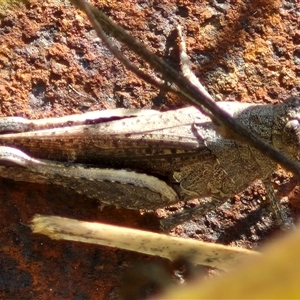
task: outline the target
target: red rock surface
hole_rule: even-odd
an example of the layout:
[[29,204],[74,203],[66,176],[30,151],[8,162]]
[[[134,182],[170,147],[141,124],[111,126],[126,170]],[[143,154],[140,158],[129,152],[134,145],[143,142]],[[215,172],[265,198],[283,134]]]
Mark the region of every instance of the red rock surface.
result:
[[[178,22],[182,25],[195,72],[213,95],[219,95],[225,100],[243,101],[259,103],[276,103],[298,93],[300,56],[299,5],[291,1],[187,1],[183,0],[153,1],[98,1],[96,5],[174,67],[179,68],[174,27]],[[179,100],[160,93],[131,74],[112,56],[95,34],[85,16],[67,2],[54,0],[38,1],[31,0],[28,4],[20,4],[6,8],[2,3],[0,26],[0,113],[4,116],[22,116],[32,118],[54,117],[91,110],[124,107],[170,108],[180,106]],[[158,230],[156,213],[141,214],[137,211],[107,207],[100,211],[96,200],[91,200],[59,187],[22,183],[0,179],[0,299],[117,299],[123,282],[122,277],[132,265],[143,262],[159,262],[169,265],[163,260],[116,249],[61,241],[54,241],[39,235],[33,235],[27,225],[35,213],[49,214],[153,230]],[[207,216],[193,220],[177,227],[171,234],[180,236],[251,248],[267,241],[271,234],[277,233],[264,202],[264,190],[260,184],[256,184]],[[274,177],[282,196],[286,196],[294,185],[281,172]],[[295,218],[300,203],[295,200],[292,204],[292,213]],[[298,189],[289,193],[291,199],[297,199]],[[140,61],[129,52],[130,59],[134,62]],[[160,215],[167,215],[168,211],[159,211]]]

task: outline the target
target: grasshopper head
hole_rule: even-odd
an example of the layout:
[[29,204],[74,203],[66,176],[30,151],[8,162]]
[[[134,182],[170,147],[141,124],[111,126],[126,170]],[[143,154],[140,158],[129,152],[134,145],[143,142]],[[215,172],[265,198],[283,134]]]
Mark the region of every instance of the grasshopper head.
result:
[[274,125],[272,131],[272,138],[274,146],[280,150],[284,152],[289,156],[300,161],[300,98],[293,97],[288,99],[285,103],[277,105],[274,109]]

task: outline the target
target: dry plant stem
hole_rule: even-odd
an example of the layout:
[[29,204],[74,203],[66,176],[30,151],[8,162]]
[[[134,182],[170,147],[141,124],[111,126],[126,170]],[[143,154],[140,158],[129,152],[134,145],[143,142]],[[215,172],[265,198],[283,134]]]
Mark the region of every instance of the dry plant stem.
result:
[[62,239],[102,245],[158,256],[173,260],[179,257],[184,257],[194,263],[200,264],[227,270],[239,264],[247,257],[260,256],[259,252],[239,248],[226,246],[210,243],[175,237],[171,237],[166,235],[134,229],[97,223],[87,222],[71,219],[53,216],[49,216],[35,215],[30,226],[34,233],[38,233],[46,235],[53,239]]
[[190,60],[187,54],[186,49],[186,44],[183,37],[182,30],[180,25],[177,25],[177,30],[180,41],[179,40],[180,60],[181,70],[184,76],[193,84],[204,94],[212,101],[214,101],[214,100],[211,96],[206,90],[192,71],[191,72],[190,65]]
[[[249,131],[234,120],[228,113],[221,109],[204,93],[187,79],[172,68],[166,63],[147,49],[130,35],[121,27],[113,22],[103,13],[83,0],[71,0],[71,2],[78,6],[81,9],[86,12],[86,6],[93,13],[88,15],[93,23],[97,23],[101,28],[101,26],[113,36],[146,61],[153,68],[164,77],[165,80],[174,83],[178,87],[181,98],[200,109],[204,114],[209,115],[216,126],[216,130],[226,138],[233,139],[240,141],[245,142],[261,151],[263,154],[267,154],[272,159],[286,169],[292,172],[298,177],[300,178],[300,167],[298,163],[293,161],[270,145],[258,138]],[[167,85],[164,89],[168,89]]]

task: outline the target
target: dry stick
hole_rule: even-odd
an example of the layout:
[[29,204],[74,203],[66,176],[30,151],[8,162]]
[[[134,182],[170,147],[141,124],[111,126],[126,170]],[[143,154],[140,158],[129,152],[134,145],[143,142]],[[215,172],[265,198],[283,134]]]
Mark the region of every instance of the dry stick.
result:
[[212,101],[215,101],[200,82],[196,76],[191,70],[190,65],[190,60],[187,54],[185,41],[184,40],[181,27],[179,24],[177,27],[177,32],[180,40],[179,42],[180,62],[182,74],[194,85],[204,94]]
[[[300,179],[300,167],[299,163],[292,160],[269,144],[263,141],[258,138],[244,127],[238,123],[226,112],[218,107],[211,99],[188,80],[151,52],[144,46],[130,35],[120,26],[111,21],[104,13],[82,0],[70,0],[86,13],[92,23],[96,25],[97,34],[101,26],[115,38],[126,45],[129,49],[145,60],[149,65],[164,77],[164,79],[175,84],[179,89],[178,93],[187,101],[198,108],[203,113],[210,116],[216,127],[216,130],[226,138],[233,139],[247,143],[267,155],[276,162],[286,169],[292,172]],[[174,89],[169,89],[166,85],[164,88],[174,93]]]
[[239,247],[228,246],[182,238],[168,236],[164,234],[161,234],[128,228],[98,223],[88,222],[53,216],[49,216],[35,215],[30,226],[33,232],[46,235],[53,239],[61,239],[89,243],[113,247],[166,258],[172,260],[182,257],[196,264],[200,264],[227,270],[239,265],[246,258],[260,256],[259,252],[238,248]]

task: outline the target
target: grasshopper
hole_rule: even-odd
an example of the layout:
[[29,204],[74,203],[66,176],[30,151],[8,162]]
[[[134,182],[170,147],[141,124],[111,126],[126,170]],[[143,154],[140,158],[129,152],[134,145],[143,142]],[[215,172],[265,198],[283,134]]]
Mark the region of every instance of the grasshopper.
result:
[[[163,113],[151,110],[116,110],[83,114],[60,118],[40,120],[28,120],[16,117],[0,118],[0,161],[0,176],[20,181],[36,182],[61,185],[92,198],[97,198],[103,203],[134,209],[155,209],[173,204],[181,200],[185,201],[196,198],[211,197],[211,201],[194,209],[161,221],[162,229],[167,230],[197,214],[204,214],[222,204],[230,197],[240,192],[258,178],[266,182],[271,173],[276,169],[277,164],[270,158],[249,145],[227,139],[217,133],[211,119],[192,106]],[[217,105],[229,114],[235,120],[253,133],[291,158],[299,160],[299,99],[293,97],[281,105],[257,105],[221,102]],[[274,198],[272,189],[267,184],[267,192]],[[190,81],[196,84],[193,75],[188,74]]]
[[[173,204],[181,200],[185,201],[196,198],[211,197],[211,201],[178,216],[162,220],[162,229],[167,230],[197,214],[204,214],[224,203],[228,198],[240,192],[257,179],[267,180],[270,175],[276,168],[276,163],[255,149],[245,144],[226,139],[217,134],[211,121],[193,106],[165,112],[150,110],[120,110],[102,111],[53,119],[31,120],[15,117],[0,118],[0,132],[5,133],[0,136],[0,162],[5,165],[0,167],[0,173],[2,177],[23,181],[61,185],[92,198],[96,198],[105,204],[112,204],[132,209],[155,209]],[[217,104],[230,113],[235,119],[257,135],[291,157],[299,160],[299,132],[300,99],[291,97],[285,103],[276,105],[259,105],[229,102],[221,102]]]

